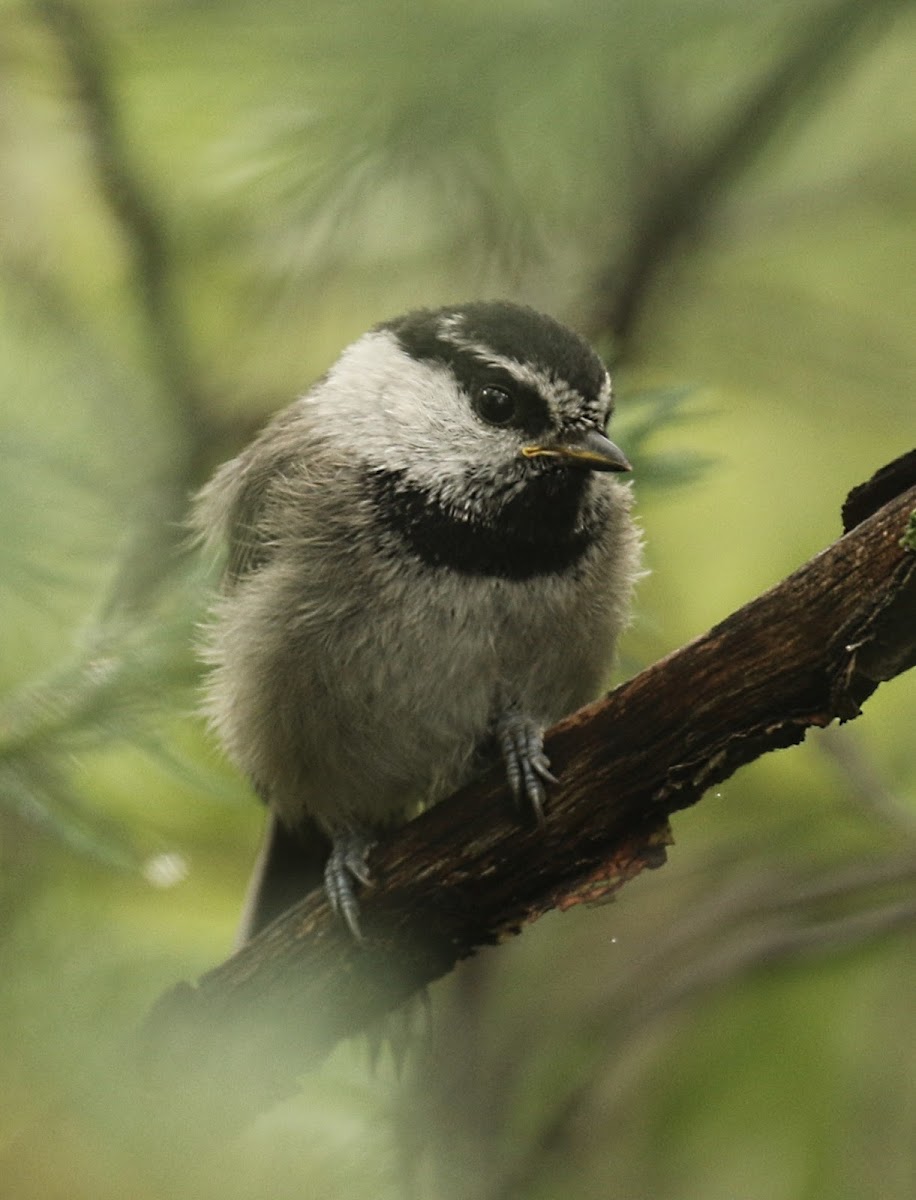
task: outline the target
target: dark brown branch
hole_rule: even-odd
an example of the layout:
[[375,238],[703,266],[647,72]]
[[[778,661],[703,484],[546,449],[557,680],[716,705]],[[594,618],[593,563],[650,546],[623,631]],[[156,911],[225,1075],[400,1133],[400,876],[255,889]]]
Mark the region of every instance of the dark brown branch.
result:
[[177,1054],[184,1070],[198,1068],[227,1100],[221,1121],[247,1116],[294,1087],[296,1075],[340,1040],[365,1028],[479,948],[510,936],[545,912],[610,894],[642,870],[664,862],[669,814],[694,804],[705,790],[767,751],[798,743],[809,727],[854,718],[877,685],[916,663],[916,545],[910,544],[916,511],[916,481],[904,473],[900,493],[781,583],[698,638],[555,728],[547,746],[561,783],[552,799],[546,829],[529,828],[513,813],[498,769],[426,813],[375,847],[368,863],[378,884],[364,896],[365,945],[356,945],[315,893],[193,987],[183,984],[163,998],[146,1028],[147,1044],[162,1071]]

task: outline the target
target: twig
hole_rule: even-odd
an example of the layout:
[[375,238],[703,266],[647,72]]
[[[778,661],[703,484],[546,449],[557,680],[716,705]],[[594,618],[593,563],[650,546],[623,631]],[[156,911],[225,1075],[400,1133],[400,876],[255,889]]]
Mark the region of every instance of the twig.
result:
[[590,332],[595,335],[610,333],[616,341],[618,358],[623,356],[644,307],[646,297],[661,271],[669,267],[676,249],[686,238],[698,235],[736,177],[751,162],[802,99],[809,99],[853,47],[861,52],[869,26],[875,34],[902,4],[900,0],[841,0],[833,6],[803,17],[794,45],[733,114],[723,120],[696,155],[676,161],[668,154],[644,182],[632,229],[628,230],[627,251],[604,271],[592,289],[595,297]]
[[886,787],[876,766],[850,731],[828,729],[815,741],[818,748],[833,764],[842,775],[846,783],[850,801],[864,813],[882,825],[895,837],[903,836],[916,842],[916,815]]
[[[623,1094],[628,1070],[625,1053],[643,1042],[633,1039],[636,1025],[644,1033],[698,994],[704,994],[741,977],[785,965],[837,955],[916,924],[916,902],[909,899],[798,927],[789,915],[783,922],[758,928],[739,928],[725,943],[705,952],[663,984],[657,978],[639,992],[639,1002],[628,1007],[616,1005],[604,1015],[603,1026],[614,1028],[613,1046],[592,1063],[587,1076],[558,1105],[523,1158],[496,1183],[487,1200],[509,1200],[528,1195],[535,1181],[544,1177],[567,1150],[581,1121],[596,1104],[599,1093],[606,1110],[610,1093]],[[916,872],[913,862],[909,864],[910,879]]]
[[174,292],[170,251],[163,218],[133,166],[120,121],[109,58],[104,40],[83,8],[66,0],[36,0],[36,8],[59,43],[82,115],[94,172],[102,197],[122,234],[133,265],[134,287],[146,322],[148,339],[156,355],[159,373],[165,385],[166,398],[173,403],[176,422],[184,426],[191,441],[199,418],[197,393],[192,383],[187,344]]
[[123,240],[131,268],[130,295],[137,300],[146,340],[171,422],[171,446],[166,465],[153,482],[152,493],[138,514],[138,528],[126,549],[101,617],[143,608],[175,566],[188,492],[202,478],[211,432],[194,374],[188,338],[175,285],[174,263],[163,215],[134,165],[121,125],[106,42],[89,14],[80,5],[64,0],[34,0],[34,7],[59,46],[82,117],[92,167],[99,191]]

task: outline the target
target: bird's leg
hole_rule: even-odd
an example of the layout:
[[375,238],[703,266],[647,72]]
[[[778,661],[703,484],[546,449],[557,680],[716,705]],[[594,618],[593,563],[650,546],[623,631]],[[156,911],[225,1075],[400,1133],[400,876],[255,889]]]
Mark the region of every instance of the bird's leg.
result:
[[363,937],[359,922],[359,905],[354,888],[354,881],[366,886],[371,886],[371,879],[366,862],[368,852],[375,840],[363,830],[348,830],[333,836],[331,850],[324,871],[325,891],[335,913],[344,920],[357,941],[362,941]]
[[505,766],[508,782],[513,795],[519,803],[523,797],[530,803],[539,827],[544,825],[544,806],[547,795],[545,783],[557,783],[556,779],[549,769],[550,764],[543,747],[543,725],[511,707],[502,714],[496,723],[496,735]]

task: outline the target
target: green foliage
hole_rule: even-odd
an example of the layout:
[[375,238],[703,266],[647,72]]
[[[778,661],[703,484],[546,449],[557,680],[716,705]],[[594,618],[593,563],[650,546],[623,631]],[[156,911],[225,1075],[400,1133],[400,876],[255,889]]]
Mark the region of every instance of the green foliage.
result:
[[[756,763],[679,820],[669,867],[625,891],[614,908],[551,917],[434,990],[434,1041],[402,1080],[366,1074],[359,1047],[343,1047],[291,1102],[193,1168],[150,1130],[141,1155],[123,1149],[122,1047],[155,995],[226,953],[260,817],[245,787],[215,753],[194,710],[198,670],[191,648],[205,604],[205,571],[188,552],[183,523],[188,494],[277,407],[307,387],[346,342],[373,322],[411,306],[507,294],[555,313],[589,333],[615,367],[619,407],[612,432],[631,458],[651,570],[621,662],[634,671],[709,626],[835,538],[845,491],[912,445],[912,13],[895,0],[753,4],[725,0],[540,3],[228,0],[218,6],[165,0],[39,0],[5,7],[0,42],[0,623],[0,1024],[3,1040],[0,1170],[5,1196],[377,1197],[415,1194],[447,1200],[563,1196],[909,1200],[915,1164],[905,1115],[913,1109],[911,893],[916,864],[914,673],[878,691],[859,726]],[[71,1114],[63,1133],[42,1106]]]
[[682,426],[689,423],[702,425],[702,415],[691,408],[692,394],[688,388],[674,389],[651,389],[627,394],[621,405],[621,418],[615,422],[613,435],[626,446],[641,491],[645,488],[662,488],[682,486],[699,481],[716,464],[713,458],[690,448],[673,451],[652,450],[654,437],[661,434],[678,436]]

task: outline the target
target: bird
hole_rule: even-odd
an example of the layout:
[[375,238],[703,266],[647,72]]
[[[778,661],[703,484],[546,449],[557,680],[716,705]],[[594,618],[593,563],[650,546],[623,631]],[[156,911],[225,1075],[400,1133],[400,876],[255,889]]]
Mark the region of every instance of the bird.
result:
[[360,894],[372,883],[366,855],[379,836],[457,789],[489,764],[502,759],[509,788],[527,819],[543,825],[555,784],[543,743],[546,728],[595,697],[607,679],[641,569],[642,535],[631,513],[630,463],[606,431],[615,404],[609,372],[587,340],[554,318],[513,301],[489,300],[418,309],[378,324],[349,345],[310,390],[277,414],[239,455],[219,468],[195,498],[192,521],[200,540],[224,556],[222,574],[199,649],[208,669],[203,708],[220,742],[268,808],[267,826],[247,898],[238,941],[247,941],[314,887],[323,884],[332,907],[357,939],[362,939]]

